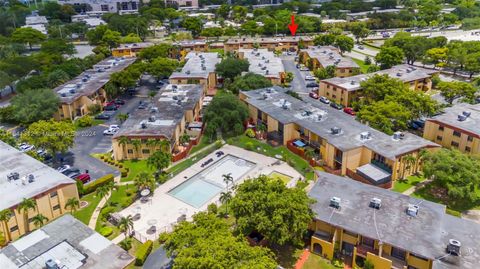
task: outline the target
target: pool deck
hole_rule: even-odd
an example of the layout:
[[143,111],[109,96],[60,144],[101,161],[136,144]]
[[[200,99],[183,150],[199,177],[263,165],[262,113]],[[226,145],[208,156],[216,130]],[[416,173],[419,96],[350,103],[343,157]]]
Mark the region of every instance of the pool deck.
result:
[[[149,240],[155,240],[161,232],[167,231],[171,231],[178,219],[182,214],[186,215],[187,220],[191,220],[192,215],[198,212],[206,210],[209,204],[214,203],[220,206],[219,198],[220,194],[215,195],[212,199],[199,208],[196,208],[170,195],[168,192],[191,177],[210,166],[226,155],[231,155],[257,164],[240,179],[236,181],[236,185],[242,182],[246,179],[256,177],[261,174],[268,175],[275,171],[284,174],[293,178],[288,184],[289,187],[295,186],[296,182],[299,178],[304,178],[297,171],[284,162],[279,160],[237,147],[229,145],[226,145],[218,150],[222,151],[226,154],[217,159],[215,152],[208,155],[198,161],[190,167],[158,187],[148,201],[137,200],[132,205],[120,212],[120,215],[124,216],[140,214],[140,219],[134,222],[135,237],[142,242]],[[202,169],[201,164],[210,158],[215,162]],[[152,226],[156,226],[156,231],[149,230]]]

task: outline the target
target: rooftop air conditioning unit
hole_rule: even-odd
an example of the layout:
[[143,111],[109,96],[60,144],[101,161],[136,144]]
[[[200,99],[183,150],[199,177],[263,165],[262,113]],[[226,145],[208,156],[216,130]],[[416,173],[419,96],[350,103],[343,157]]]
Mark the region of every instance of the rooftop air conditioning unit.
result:
[[45,268],[48,269],[59,269],[59,267],[57,263],[53,260],[52,259],[48,259],[45,263]]
[[272,91],[272,89],[271,88],[267,88],[266,91],[267,93],[271,93]]
[[268,68],[266,66],[261,66],[263,67],[260,69],[265,70]]
[[461,242],[457,240],[453,239],[449,239],[449,242],[447,246],[447,253],[457,256],[461,255],[460,254]]
[[139,123],[141,124],[141,128],[144,129],[148,128],[147,127],[147,126],[146,122],[141,121],[143,122]]
[[352,85],[355,85],[356,82],[353,80],[349,83]]
[[409,205],[406,211],[406,214],[410,216],[415,217],[417,216],[419,210],[419,206],[417,205],[409,204]]
[[459,114],[458,117],[458,121],[465,121],[467,118],[468,117],[462,114]]
[[191,73],[190,70],[188,70],[184,73],[189,74]]
[[262,56],[262,60],[265,60],[265,56]]
[[172,85],[172,89],[177,89],[179,87],[176,85]]
[[18,180],[19,178],[19,173],[17,172],[12,172],[7,175],[7,180],[9,181],[14,180]]
[[29,174],[28,177],[28,182],[31,183],[35,181],[35,176],[33,174]]
[[335,135],[338,134],[340,134],[341,130],[341,128],[337,127],[332,127],[331,129],[331,133]]
[[467,117],[469,117],[471,114],[471,112],[469,111],[463,111],[462,114]]
[[204,70],[205,72],[206,68],[206,67],[202,65],[202,70]]
[[71,89],[70,88],[69,93],[73,94],[77,92],[76,91],[75,89]]
[[318,114],[317,119],[318,121],[322,121],[323,119],[323,115],[322,114]]
[[336,197],[332,197],[330,200],[329,206],[334,208],[338,209],[340,208],[341,198]]
[[[265,73],[267,75],[269,75],[269,70],[266,70]],[[262,67],[262,69],[263,69],[263,68]]]
[[401,77],[402,75],[401,71],[400,73],[399,71],[396,75],[398,76],[396,77]]
[[381,207],[381,199],[377,198],[373,197],[375,198],[372,198],[369,204],[370,207],[376,209],[380,209]]
[[67,94],[65,93],[60,93],[60,96],[63,97],[67,97]]
[[83,83],[76,83],[76,88],[81,88],[82,84]]
[[371,135],[371,133],[367,131],[365,132],[360,133],[360,139],[362,140],[366,140],[370,139]]
[[402,132],[395,132],[393,135],[393,139],[395,140],[399,140],[402,139],[403,135],[402,136]]
[[155,116],[150,116],[148,120],[150,122],[155,122],[156,118]]

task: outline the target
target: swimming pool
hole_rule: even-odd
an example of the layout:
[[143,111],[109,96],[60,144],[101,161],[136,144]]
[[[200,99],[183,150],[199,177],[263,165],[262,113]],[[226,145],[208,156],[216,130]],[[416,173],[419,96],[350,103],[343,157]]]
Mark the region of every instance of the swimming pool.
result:
[[226,189],[226,184],[223,180],[222,175],[230,173],[234,182],[235,182],[255,167],[255,163],[247,161],[232,155],[226,155],[202,171],[196,174],[184,182],[167,192],[174,197],[194,207],[199,208],[219,193]]

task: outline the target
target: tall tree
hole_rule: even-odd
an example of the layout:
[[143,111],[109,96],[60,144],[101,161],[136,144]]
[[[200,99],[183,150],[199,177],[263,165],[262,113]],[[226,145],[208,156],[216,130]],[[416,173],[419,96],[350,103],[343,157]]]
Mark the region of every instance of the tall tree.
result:
[[45,120],[50,119],[57,110],[60,102],[58,97],[52,90],[48,89],[33,89],[31,90],[27,90],[18,94],[12,99],[11,104],[14,108],[14,116],[15,120],[21,123],[25,124],[29,124],[41,120]]
[[148,72],[153,75],[159,79],[165,78],[170,76],[176,69],[178,67],[179,63],[177,60],[173,60],[168,58],[163,58],[159,57],[152,60],[150,65],[147,68]]
[[120,231],[124,232],[126,238],[134,228],[134,225],[132,216],[130,215],[121,218],[118,223],[118,227],[120,230]]
[[244,72],[248,71],[249,67],[249,62],[245,59],[238,59],[231,57],[225,57],[220,63],[216,64],[215,71],[221,76],[226,79],[230,79],[232,80],[243,72]]
[[23,214],[24,221],[25,233],[28,233],[30,230],[30,224],[28,216],[29,211],[32,210],[36,210],[37,206],[37,204],[35,200],[30,198],[24,198],[18,207],[18,211]]
[[228,88],[232,93],[237,94],[238,94],[240,90],[245,91],[271,87],[272,85],[271,81],[261,75],[249,72],[242,76],[238,77],[236,77],[232,84],[229,85]]
[[388,134],[392,134],[396,131],[401,130],[405,130],[407,126],[409,120],[412,119],[412,115],[410,111],[404,106],[396,102],[392,101],[384,102],[386,101],[378,101],[362,107],[356,114],[358,119],[363,122],[368,123],[372,127],[381,131]]
[[188,30],[191,31],[193,36],[198,36],[198,34],[202,31],[203,25],[203,24],[200,18],[196,17],[187,17],[183,19],[182,25],[183,27]]
[[38,228],[42,226],[47,222],[50,220],[42,214],[38,214],[33,217],[32,216],[32,221],[35,226],[36,227]]
[[5,235],[7,241],[11,240],[10,229],[10,228],[8,225],[9,220],[13,217],[13,211],[12,213],[11,209],[5,209],[1,211],[0,212],[0,222],[2,222],[2,224],[7,232]]
[[354,43],[353,39],[347,36],[343,35],[340,35],[336,37],[334,45],[335,45],[335,47],[339,48],[339,49],[342,55],[345,52],[350,52],[353,48],[354,47]]
[[147,165],[156,169],[158,173],[160,173],[171,164],[172,156],[171,152],[157,151],[152,154],[152,155],[148,157],[147,161]]
[[455,100],[461,97],[463,101],[469,102],[473,102],[474,101],[477,90],[472,84],[465,82],[455,81],[450,82],[440,82],[437,87],[441,94],[450,105]]
[[80,207],[80,203],[78,199],[74,197],[72,197],[67,200],[65,204],[64,209],[68,210],[73,213]]
[[375,56],[375,61],[380,64],[380,68],[383,69],[387,69],[392,67],[395,65],[401,64],[403,61],[404,56],[403,52],[400,48],[396,47],[390,47],[382,46],[379,53]]
[[45,40],[46,40],[46,35],[45,35],[39,31],[30,27],[25,27],[27,28],[18,28],[13,32],[11,37],[13,41],[24,44],[27,43],[28,45],[31,50],[33,45],[38,44]]
[[355,36],[357,43],[360,43],[360,39],[368,37],[369,33],[370,35],[370,31],[367,27],[365,23],[359,22],[355,22],[350,25],[351,33]]
[[66,152],[74,143],[75,129],[72,123],[64,121],[57,121],[52,120],[48,121],[40,121],[33,123],[29,126],[25,132],[23,132],[20,138],[23,141],[33,145],[38,148],[42,148],[48,151],[52,156],[56,156],[56,154],[62,152]]

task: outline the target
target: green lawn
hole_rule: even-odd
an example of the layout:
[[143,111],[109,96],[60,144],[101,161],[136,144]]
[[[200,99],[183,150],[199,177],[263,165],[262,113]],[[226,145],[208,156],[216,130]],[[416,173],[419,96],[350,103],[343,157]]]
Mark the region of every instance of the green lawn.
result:
[[337,269],[337,267],[336,267],[330,263],[331,262],[327,260],[318,255],[311,253],[310,254],[303,267],[301,268],[304,269]]
[[81,198],[80,201],[84,201],[89,202],[87,206],[78,210],[72,214],[73,216],[81,221],[85,224],[88,225],[90,219],[96,207],[100,201],[100,197],[96,196],[94,192],[90,194],[86,195]]
[[174,176],[178,174],[195,163],[202,158],[203,158],[217,149],[220,148],[221,144],[219,142],[215,142],[215,145],[199,153],[192,157],[187,158],[180,162],[169,168],[168,168],[166,172],[173,175]]
[[209,52],[215,52],[219,53],[220,57],[223,57],[224,55],[224,49],[220,48],[215,48],[217,49],[209,49]]
[[399,180],[395,181],[394,186],[392,190],[397,192],[402,193],[412,187],[416,186],[416,185],[426,179],[421,176],[409,176],[404,180]]
[[271,178],[275,179],[279,179],[283,181],[285,183],[283,184],[287,184],[291,181],[292,177],[286,175],[278,172],[273,172],[268,175]]
[[366,65],[364,62],[364,60],[353,58],[352,58],[354,62],[356,62],[360,67],[361,73],[366,74],[368,71],[368,69],[370,65]]
[[189,153],[190,155],[206,147],[207,146],[212,144],[206,136],[202,136],[200,139],[200,141],[197,145],[193,146]]
[[129,172],[127,176],[121,178],[121,182],[124,182],[133,181],[138,174],[142,172],[146,172],[152,175],[154,171],[155,173],[155,169],[151,167],[148,167],[146,160],[125,160],[119,162],[122,163],[124,167],[128,167],[129,168]]

